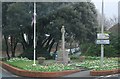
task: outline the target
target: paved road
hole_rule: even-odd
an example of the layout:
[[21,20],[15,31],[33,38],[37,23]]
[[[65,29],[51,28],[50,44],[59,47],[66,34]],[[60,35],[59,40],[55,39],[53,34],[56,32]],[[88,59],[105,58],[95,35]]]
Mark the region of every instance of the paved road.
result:
[[0,77],[19,77],[9,72],[1,67],[0,68],[1,72],[0,73]]
[[[20,76],[18,76],[11,73],[12,73],[0,67],[0,79],[2,78],[2,79],[38,79],[38,78],[27,78],[27,77],[20,77]],[[40,78],[39,79],[40,79]]]
[[[120,79],[120,74],[116,74],[104,76],[90,76],[90,71],[88,70],[89,71],[85,71],[79,72],[65,76],[63,77],[77,77],[83,79]],[[119,77],[118,78],[118,76],[119,76]]]
[[90,71],[88,70],[89,71],[85,71],[79,72],[65,76],[63,77],[90,77]]
[[95,78],[98,79],[120,79],[120,74],[111,74],[113,75],[102,76]]

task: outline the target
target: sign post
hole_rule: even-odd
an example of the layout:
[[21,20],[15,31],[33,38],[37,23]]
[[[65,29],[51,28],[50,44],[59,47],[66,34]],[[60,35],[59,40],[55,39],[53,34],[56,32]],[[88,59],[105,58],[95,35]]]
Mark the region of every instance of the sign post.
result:
[[104,44],[110,44],[109,38],[109,34],[104,33],[104,5],[103,0],[102,1],[102,20],[101,29],[101,33],[98,33],[97,35],[97,39],[96,44],[101,44],[101,54],[100,65],[101,69],[103,67],[104,53]]
[[[104,16],[103,18],[104,12],[104,7],[103,0],[102,1],[102,21],[101,32],[103,35],[104,31]],[[104,46],[105,45],[101,44],[101,65],[100,63],[101,67],[100,65],[101,69],[103,66],[103,62],[104,58],[103,60],[104,56]]]

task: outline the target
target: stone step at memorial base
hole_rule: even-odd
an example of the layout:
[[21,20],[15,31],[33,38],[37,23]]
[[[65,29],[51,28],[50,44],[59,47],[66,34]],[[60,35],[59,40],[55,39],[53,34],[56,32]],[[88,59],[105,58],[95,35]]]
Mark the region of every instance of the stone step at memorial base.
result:
[[63,63],[63,59],[64,58],[60,57],[55,61],[58,63]]
[[[63,59],[64,58],[60,57],[56,60],[56,63],[63,63]],[[68,58],[68,62],[66,63],[70,63],[70,58]]]

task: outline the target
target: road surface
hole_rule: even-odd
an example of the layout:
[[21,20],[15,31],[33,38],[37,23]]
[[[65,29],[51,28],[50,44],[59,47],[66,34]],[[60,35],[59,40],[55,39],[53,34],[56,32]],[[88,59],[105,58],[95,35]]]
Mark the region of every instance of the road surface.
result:
[[0,77],[19,77],[9,72],[1,67],[0,68],[1,72],[0,73]]

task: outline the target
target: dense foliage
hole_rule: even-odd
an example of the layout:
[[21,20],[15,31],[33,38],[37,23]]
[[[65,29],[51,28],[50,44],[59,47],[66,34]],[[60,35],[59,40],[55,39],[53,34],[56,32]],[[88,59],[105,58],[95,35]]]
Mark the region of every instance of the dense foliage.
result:
[[[84,50],[84,52],[82,52],[82,55],[91,56],[100,56],[101,52],[101,45],[91,44],[90,47],[86,46]],[[113,57],[120,56],[118,54],[118,50],[116,48],[115,49],[113,45],[105,45],[104,48],[104,53],[105,57],[112,57],[115,56]],[[87,49],[86,50],[86,48],[87,48]]]
[[[66,35],[65,33],[66,40],[70,41],[71,36],[75,41],[79,42],[77,43],[90,42],[94,42],[96,36],[97,20],[97,15],[94,4],[90,2],[71,3],[56,3],[52,2],[54,3],[37,3],[37,31],[37,38],[36,42],[37,46],[37,56],[43,56],[49,58],[50,56],[50,52],[52,47],[56,44],[56,51],[60,40],[61,40],[61,29],[62,25],[64,25],[66,30]],[[3,33],[5,40],[6,45],[6,49],[8,57],[11,57],[9,56],[8,45],[8,37],[11,37],[11,41],[10,39],[11,44],[10,46],[12,54],[12,57],[15,57],[15,51],[17,44],[17,43],[21,43],[23,46],[24,51],[22,55],[20,56],[24,56],[31,59],[32,57],[33,59],[33,25],[31,26],[32,19],[33,13],[33,3],[3,3]],[[50,36],[46,36],[47,33]],[[25,40],[25,34],[27,38]]]
[[[108,45],[104,45],[104,53],[105,57],[118,57],[120,53],[120,48],[119,50],[120,46],[120,42],[119,44],[120,38],[119,34],[118,36],[111,34],[110,33],[110,37],[109,41],[110,39],[110,44]],[[98,45],[94,43],[85,43],[80,45],[81,47],[82,55],[93,56],[100,56],[101,54],[101,45]]]

